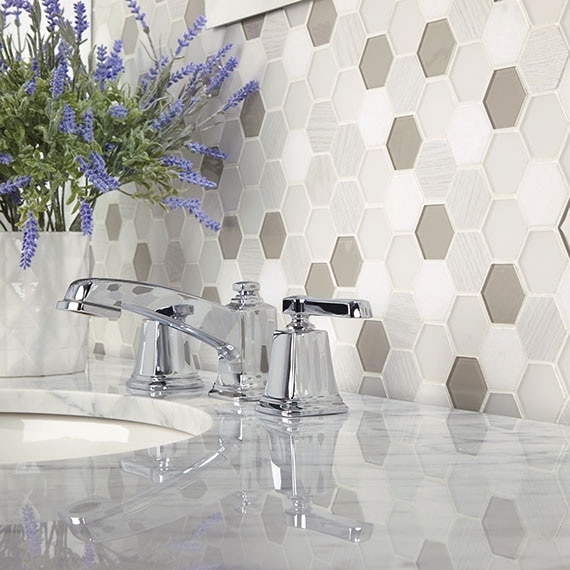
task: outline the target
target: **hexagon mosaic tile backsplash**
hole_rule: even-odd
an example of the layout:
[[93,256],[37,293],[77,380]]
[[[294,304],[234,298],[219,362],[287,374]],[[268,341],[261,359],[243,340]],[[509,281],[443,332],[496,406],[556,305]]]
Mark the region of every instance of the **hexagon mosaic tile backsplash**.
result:
[[[255,78],[262,88],[217,129],[204,134],[204,141],[225,151],[229,159],[201,164],[202,172],[218,182],[218,190],[188,189],[188,195],[201,198],[205,211],[223,221],[220,234],[210,233],[179,212],[167,214],[113,195],[98,211],[92,243],[94,275],[149,280],[227,303],[236,279],[259,280],[264,298],[279,307],[283,295],[301,293],[315,296],[368,298],[375,318],[367,322],[315,319],[317,325],[329,331],[339,386],[344,390],[570,424],[570,138],[570,5],[564,0],[310,0],[208,32],[194,40],[190,57],[201,59],[228,41],[241,60],[235,86]],[[106,45],[122,37],[130,66],[145,61],[134,20],[123,0],[94,0],[94,41]],[[170,47],[204,8],[203,0],[141,0],[158,42]],[[133,356],[139,322],[126,316],[117,321],[93,320],[92,331],[95,352]],[[202,348],[197,355],[202,366],[215,366],[215,358]]]

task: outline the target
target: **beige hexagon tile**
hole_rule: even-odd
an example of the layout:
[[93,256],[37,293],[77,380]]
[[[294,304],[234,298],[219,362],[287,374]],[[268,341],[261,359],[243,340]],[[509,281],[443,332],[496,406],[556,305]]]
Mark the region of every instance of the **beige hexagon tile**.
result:
[[504,0],[500,2],[494,2],[481,37],[493,67],[502,67],[515,64],[521,54],[529,29],[529,25],[523,9],[516,0]]
[[539,0],[523,0],[526,11],[532,23],[538,25],[543,25],[557,22],[561,16],[565,4],[564,0],[553,0],[547,4],[545,4]]
[[566,130],[567,120],[558,98],[554,93],[531,97],[521,123],[521,131],[532,156],[536,158],[552,158],[556,156],[561,148]]
[[559,83],[568,58],[568,48],[557,25],[552,25],[543,27],[532,29],[529,34],[525,47],[521,56],[520,67],[524,78],[530,89],[531,93],[556,89]]
[[455,299],[447,323],[455,348],[458,354],[469,356],[478,355],[489,326],[489,321],[483,304],[479,295],[458,295]]
[[357,66],[359,61],[365,41],[366,33],[364,29],[360,18],[356,12],[338,17],[331,39],[331,44],[338,64],[341,69]]
[[[526,356],[516,331],[513,327],[497,326],[490,326],[481,347],[478,359],[479,363],[489,389],[501,392],[515,392],[521,380],[526,364]],[[498,345],[501,349],[497,350]]]
[[453,85],[457,97],[460,102],[479,101],[483,98],[488,86],[492,72],[492,67],[488,60],[487,56],[483,47],[479,42],[476,42],[458,47],[454,58],[450,72],[450,79]]
[[414,232],[422,207],[422,201],[419,186],[413,173],[398,174],[392,178],[386,193],[385,204],[386,212],[392,229],[396,232]]
[[362,264],[354,290],[354,297],[370,300],[373,315],[377,318],[383,318],[386,313],[391,293],[391,285],[387,270],[384,263],[365,260]]
[[453,303],[456,291],[444,261],[432,260],[428,260],[421,266],[417,276],[414,291],[414,297],[420,317],[423,321],[434,322],[444,322]]
[[307,28],[314,46],[321,46],[329,43],[337,17],[337,13],[334,4],[333,0],[324,0],[324,1],[312,4],[307,21]]
[[357,233],[358,242],[364,258],[370,260],[382,260],[386,259],[386,255],[392,238],[392,233],[384,208],[367,208],[363,211],[362,218]]
[[386,263],[391,280],[395,289],[406,291],[410,291],[414,288],[416,277],[422,263],[423,258],[419,244],[414,235],[410,234],[401,234],[393,237],[386,259]]
[[360,107],[366,90],[359,72],[353,68],[339,73],[333,93],[332,100],[335,112],[340,122],[352,122],[356,120],[359,114]]
[[315,98],[327,98],[331,96],[338,72],[338,65],[334,56],[331,48],[328,47],[314,52],[308,75],[308,82],[312,93]]
[[396,3],[393,11],[388,30],[388,34],[396,55],[414,53],[419,45],[425,22],[424,17],[416,0],[405,0]]
[[402,350],[391,350],[384,368],[384,374],[383,378],[388,398],[395,398],[401,400],[413,401],[421,384],[421,376],[415,359],[413,353]]
[[417,116],[420,127],[426,138],[440,138],[445,136],[456,104],[456,100],[453,87],[447,78],[438,78],[437,80],[427,83],[422,93],[417,109]]
[[421,329],[422,322],[417,309],[413,295],[409,293],[395,292],[391,295],[389,305],[384,320],[384,324],[391,348],[404,349],[412,350],[416,339]]
[[481,232],[461,232],[454,235],[446,259],[447,266],[456,290],[463,293],[474,293],[480,291],[484,281],[491,259],[489,252]]
[[394,112],[386,90],[381,89],[366,91],[363,96],[359,111],[357,122],[362,140],[367,149],[372,147],[383,146],[387,140],[394,116]]
[[448,376],[455,357],[454,352],[452,347],[445,327],[441,325],[424,324],[416,343],[414,350],[423,379],[435,383],[444,383]]
[[455,173],[455,164],[448,145],[445,140],[425,141],[421,147],[416,160],[415,170],[423,195],[429,201],[443,201],[447,196],[450,189],[451,182]]
[[506,200],[494,200],[491,204],[483,228],[483,233],[492,256],[496,259],[502,261],[511,261],[517,259],[527,231],[527,226],[517,201],[514,199]]
[[564,400],[564,396],[560,383],[553,366],[544,364],[530,363],[527,368],[517,392],[518,397],[521,403],[522,410],[525,418],[534,420],[543,421],[554,422],[561,411]]
[[312,48],[310,35],[306,28],[302,27],[297,27],[289,32],[286,39],[283,51],[283,64],[289,81],[305,78],[311,62]]
[[558,233],[554,230],[534,230],[529,232],[522,249],[519,262],[526,284],[530,293],[554,293],[557,289],[568,262],[568,256],[563,247]]
[[495,194],[516,194],[529,160],[529,155],[521,135],[518,131],[501,132],[494,133],[483,163],[491,188]]
[[447,134],[448,138],[448,142],[455,160],[458,165],[464,165],[476,163],[480,163],[484,155],[491,137],[492,131],[487,115],[482,104],[474,103],[466,103],[456,107],[451,120]]
[[358,180],[366,201],[368,205],[384,205],[386,191],[393,177],[393,169],[390,157],[387,149],[374,149],[366,149],[363,157],[358,175]]
[[425,83],[425,78],[418,60],[415,55],[410,55],[395,58],[392,64],[390,72],[386,84],[386,88],[393,108],[397,115],[415,112]]
[[310,213],[310,205],[307,190],[304,185],[294,185],[287,188],[282,208],[283,220],[287,233],[303,233]]
[[470,168],[458,170],[451,184],[447,204],[453,226],[458,230],[476,230],[481,229],[491,201],[490,194],[487,181],[479,168]]
[[480,39],[486,24],[492,4],[487,0],[455,0],[450,9],[449,16],[449,20],[453,33],[459,43],[467,43]]
[[533,295],[527,297],[523,305],[516,324],[517,330],[523,346],[529,359],[546,362],[553,362],[563,343],[566,331],[556,303],[552,297]]

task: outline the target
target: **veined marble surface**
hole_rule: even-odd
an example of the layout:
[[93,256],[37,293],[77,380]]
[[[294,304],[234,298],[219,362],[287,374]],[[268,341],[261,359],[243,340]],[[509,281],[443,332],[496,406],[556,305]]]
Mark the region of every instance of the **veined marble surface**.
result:
[[570,569],[570,459],[567,454],[569,432],[567,427],[346,394],[349,415],[306,419],[290,425],[255,413],[253,405],[237,406],[204,396],[158,400],[128,395],[125,388],[131,364],[119,361],[92,361],[87,374],[67,377],[0,381],[0,410],[101,416],[150,422],[198,433],[204,428],[204,416],[191,411],[197,406],[212,418],[205,433],[170,445],[121,454],[27,464],[0,465],[0,569],[68,568],[167,569],[340,569],[535,570]]

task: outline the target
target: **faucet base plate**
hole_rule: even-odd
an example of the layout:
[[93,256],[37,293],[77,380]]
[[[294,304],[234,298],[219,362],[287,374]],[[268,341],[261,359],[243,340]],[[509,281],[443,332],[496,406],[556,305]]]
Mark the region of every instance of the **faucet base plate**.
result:
[[276,416],[291,418],[296,417],[317,416],[344,413],[348,412],[348,408],[339,394],[331,396],[322,396],[307,398],[281,399],[265,395],[261,397],[255,409],[259,412]]
[[208,396],[225,400],[230,399],[243,402],[255,402],[259,401],[264,389],[262,387],[256,388],[245,388],[241,386],[229,386],[216,382],[209,391]]
[[143,395],[149,395],[152,397],[162,397],[172,393],[183,393],[201,391],[204,389],[204,383],[197,373],[189,373],[191,374],[180,376],[145,376],[133,374],[127,382],[127,386],[133,393]]

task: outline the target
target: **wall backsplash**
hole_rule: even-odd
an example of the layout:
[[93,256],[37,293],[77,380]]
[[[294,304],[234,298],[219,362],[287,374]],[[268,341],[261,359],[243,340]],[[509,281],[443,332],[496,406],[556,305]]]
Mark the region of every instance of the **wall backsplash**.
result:
[[[569,213],[570,148],[568,130],[570,111],[570,9],[564,0],[308,0],[222,29],[210,30],[193,43],[194,55],[200,59],[229,40],[240,57],[239,80],[259,79],[262,88],[218,130],[204,136],[230,155],[222,171],[217,164],[202,165],[219,183],[219,190],[189,189],[189,195],[201,198],[207,213],[224,221],[220,234],[212,234],[179,213],[167,214],[113,195],[99,210],[92,244],[95,275],[149,280],[228,302],[234,280],[259,279],[264,299],[278,306],[285,294],[367,298],[376,317],[364,323],[322,319],[316,323],[329,331],[340,389],[553,422],[570,423],[570,217]],[[136,27],[124,0],[94,0],[95,42],[107,44],[121,36],[130,61],[143,61],[144,53],[136,43]],[[171,46],[203,8],[203,0],[141,1],[155,35]],[[117,322],[93,321],[94,351],[132,357],[139,322],[126,316]],[[199,357],[208,366],[215,364],[206,350]]]

